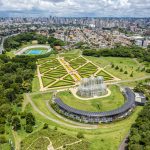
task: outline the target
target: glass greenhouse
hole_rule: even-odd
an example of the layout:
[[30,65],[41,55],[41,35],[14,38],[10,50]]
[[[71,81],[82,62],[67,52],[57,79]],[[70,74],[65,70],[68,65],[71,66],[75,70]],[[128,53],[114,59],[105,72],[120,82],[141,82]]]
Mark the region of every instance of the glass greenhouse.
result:
[[107,88],[105,84],[104,85],[104,81],[103,77],[99,76],[97,77],[83,78],[80,85],[79,86],[77,92],[78,95],[82,97],[93,97],[105,95],[107,92]]

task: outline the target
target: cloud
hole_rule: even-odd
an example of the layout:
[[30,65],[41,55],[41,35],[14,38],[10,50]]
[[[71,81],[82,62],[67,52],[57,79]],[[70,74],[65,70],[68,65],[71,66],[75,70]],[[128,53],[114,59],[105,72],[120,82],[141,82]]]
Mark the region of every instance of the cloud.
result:
[[66,0],[42,0],[44,1],[57,3],[64,2]]
[[47,16],[51,15],[58,16],[90,16],[103,17],[107,16],[118,17],[125,17],[129,16],[136,17],[150,17],[150,0],[29,0],[0,0],[0,16],[9,14],[9,16],[13,15],[17,16],[22,16],[23,14],[27,16],[32,16],[32,14],[37,14],[37,16]]

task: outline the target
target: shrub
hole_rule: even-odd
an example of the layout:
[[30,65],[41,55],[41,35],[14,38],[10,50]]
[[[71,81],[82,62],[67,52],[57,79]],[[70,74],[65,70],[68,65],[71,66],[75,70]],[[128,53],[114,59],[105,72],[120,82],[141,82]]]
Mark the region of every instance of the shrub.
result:
[[0,134],[4,134],[5,132],[5,126],[4,125],[0,125]]
[[149,73],[150,73],[150,69],[146,69],[146,72]]
[[144,66],[141,70],[141,72],[145,71],[145,67]]
[[117,66],[114,68],[117,70],[120,68]]
[[111,64],[111,67],[114,68],[114,64]]
[[77,138],[82,139],[80,138],[84,138],[84,136],[82,132],[78,132],[77,137]]
[[57,129],[56,125],[54,128],[55,132]]
[[120,72],[123,72],[123,69],[121,67]]
[[133,71],[130,75],[130,77],[133,77]]
[[0,143],[3,144],[7,142],[6,137],[4,135],[0,135]]
[[48,124],[46,122],[43,127],[43,129],[47,129],[48,128]]
[[128,74],[127,70],[126,72],[125,70],[124,74]]

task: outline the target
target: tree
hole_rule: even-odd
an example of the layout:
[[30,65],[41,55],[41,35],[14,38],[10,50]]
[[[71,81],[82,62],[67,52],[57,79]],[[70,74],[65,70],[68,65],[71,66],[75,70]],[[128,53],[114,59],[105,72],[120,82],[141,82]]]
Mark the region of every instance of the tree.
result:
[[20,120],[17,116],[13,118],[12,121],[12,125],[14,130],[16,131],[21,129],[21,125]]
[[26,116],[26,125],[31,125],[31,126],[35,125],[35,118],[32,113],[27,113]]
[[6,90],[5,93],[6,98],[11,102],[15,100],[16,97],[14,89],[10,88]]
[[20,115],[21,119],[27,118],[26,117],[26,112],[21,112]]
[[2,117],[6,117],[7,115],[12,113],[12,109],[10,104],[4,104],[6,103],[2,104],[2,106],[0,106],[0,116]]
[[20,76],[22,75],[17,75],[16,79],[15,80],[16,83],[22,83],[23,81],[22,77]]
[[33,130],[32,125],[26,125],[26,132],[29,133],[33,132]]

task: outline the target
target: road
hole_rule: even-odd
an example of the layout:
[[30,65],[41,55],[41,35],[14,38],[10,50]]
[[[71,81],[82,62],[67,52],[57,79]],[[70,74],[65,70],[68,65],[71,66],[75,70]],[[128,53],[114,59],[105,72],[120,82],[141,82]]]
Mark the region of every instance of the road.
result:
[[31,99],[29,94],[26,94],[26,100],[31,104],[32,108],[42,116],[47,119],[54,122],[63,126],[66,126],[71,128],[86,129],[94,129],[98,128],[98,125],[87,125],[83,124],[81,125],[80,123],[80,126],[69,124],[56,119],[52,118],[41,111],[40,111]]
[[0,47],[0,53],[1,55],[4,50],[4,46],[3,46],[5,39],[7,39],[9,37],[14,36],[19,34],[21,33],[16,33],[18,34],[14,34],[3,37],[2,40]]
[[124,80],[122,80],[110,83],[108,84],[116,84],[130,82],[128,83],[132,82],[141,81],[147,79],[149,79],[150,77],[150,75],[146,76],[136,79]]
[[119,150],[127,150],[128,148],[127,149],[128,143],[129,132],[127,135],[123,140],[118,149]]

